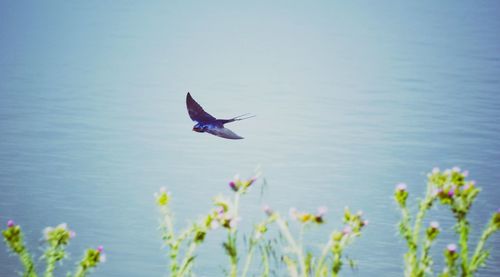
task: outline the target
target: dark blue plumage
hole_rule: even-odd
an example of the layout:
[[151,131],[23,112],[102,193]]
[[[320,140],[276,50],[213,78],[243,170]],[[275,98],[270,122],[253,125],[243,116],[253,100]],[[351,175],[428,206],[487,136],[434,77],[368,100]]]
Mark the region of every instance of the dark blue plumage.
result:
[[204,110],[192,97],[188,91],[186,98],[186,103],[189,115],[191,119],[198,123],[193,127],[193,131],[200,132],[206,132],[223,138],[230,139],[244,139],[230,130],[224,127],[224,124],[245,119],[249,118],[254,116],[243,117],[249,114],[246,114],[229,119],[217,119],[211,115],[204,111]]

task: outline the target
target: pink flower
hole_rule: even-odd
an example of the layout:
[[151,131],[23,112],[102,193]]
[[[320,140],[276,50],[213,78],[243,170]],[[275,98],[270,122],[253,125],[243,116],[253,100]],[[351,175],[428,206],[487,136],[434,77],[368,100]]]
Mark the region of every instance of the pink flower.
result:
[[317,217],[321,217],[326,214],[328,210],[327,207],[323,206],[321,206],[320,208],[319,206],[317,213]]
[[347,235],[351,233],[352,232],[352,228],[349,226],[345,226],[342,232],[343,232],[344,235]]
[[15,226],[15,222],[12,220],[8,220],[7,223],[7,227],[11,228],[11,227]]
[[97,251],[100,253],[102,253],[104,248],[103,247],[102,245],[101,245],[97,247]]
[[239,189],[236,187],[236,183],[233,181],[229,182],[229,184],[230,188],[234,191],[236,191]]
[[457,246],[454,244],[450,244],[447,246],[447,250],[451,253],[455,253],[457,249]]
[[269,216],[270,216],[274,213],[273,212],[269,205],[265,204],[262,208],[265,213]]
[[404,183],[399,183],[398,185],[397,183],[396,190],[401,191],[406,191],[407,189],[407,185]]
[[439,227],[439,223],[437,221],[433,221],[430,223],[430,227],[433,229],[438,229]]

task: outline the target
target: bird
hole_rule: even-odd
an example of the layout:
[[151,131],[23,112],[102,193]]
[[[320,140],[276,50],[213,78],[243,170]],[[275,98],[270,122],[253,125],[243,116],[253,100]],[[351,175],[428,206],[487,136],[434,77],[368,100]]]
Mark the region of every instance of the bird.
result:
[[193,131],[201,133],[206,132],[219,137],[227,139],[231,139],[235,140],[244,138],[235,133],[229,129],[224,127],[223,125],[231,122],[238,121],[254,117],[254,115],[245,114],[228,119],[218,119],[214,117],[208,113],[194,100],[189,91],[186,96],[186,104],[189,116],[193,121],[198,123],[193,126]]

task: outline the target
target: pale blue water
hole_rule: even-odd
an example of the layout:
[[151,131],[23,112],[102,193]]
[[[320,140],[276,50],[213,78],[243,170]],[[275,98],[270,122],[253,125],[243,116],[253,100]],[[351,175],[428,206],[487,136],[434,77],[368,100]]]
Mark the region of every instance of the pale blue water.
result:
[[[492,212],[500,206],[500,37],[500,6],[496,1],[469,2],[421,2],[409,5],[395,2],[359,3],[300,2],[198,3],[155,1],[84,1],[78,4],[67,1],[1,1],[0,12],[0,222],[13,218],[26,230],[30,249],[39,250],[41,229],[65,222],[78,233],[69,248],[73,259],[64,263],[70,269],[86,248],[104,244],[109,259],[92,276],[166,276],[167,258],[161,246],[152,194],[163,185],[173,192],[179,227],[209,209],[211,196],[229,192],[226,183],[236,172],[248,176],[260,164],[268,184],[261,199],[259,187],[243,200],[243,226],[249,226],[261,217],[260,206],[265,202],[286,214],[290,206],[312,211],[321,205],[329,206],[328,226],[311,231],[310,238],[318,242],[326,238],[329,228],[338,227],[343,206],[364,210],[370,225],[348,253],[358,261],[359,269],[353,272],[347,268],[342,273],[349,276],[401,276],[404,244],[396,235],[398,213],[391,197],[396,182],[407,181],[413,197],[422,195],[426,174],[434,165],[443,168],[457,165],[468,170],[483,189],[471,213],[474,240]],[[245,141],[230,141],[194,132],[184,104],[187,90],[214,116],[229,117],[250,112],[258,117],[230,125]],[[219,231],[200,251],[197,273],[202,276],[222,276],[222,266],[227,265],[219,239],[224,236]],[[429,216],[440,221],[445,231],[435,249],[438,257],[446,244],[453,242],[450,213],[441,208]],[[500,276],[500,235],[495,235],[488,244],[493,249],[487,269],[481,270],[481,276]],[[10,275],[20,266],[17,260],[0,247],[0,273]]]

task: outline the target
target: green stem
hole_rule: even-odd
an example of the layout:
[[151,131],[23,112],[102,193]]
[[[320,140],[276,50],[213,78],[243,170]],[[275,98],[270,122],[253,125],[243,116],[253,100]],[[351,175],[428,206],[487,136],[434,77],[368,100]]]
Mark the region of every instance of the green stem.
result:
[[192,262],[193,254],[197,247],[197,244],[193,241],[192,241],[188,250],[186,253],[184,258],[181,264],[180,269],[178,275],[180,276],[184,276],[185,273],[188,272],[191,266]]
[[462,276],[470,276],[468,260],[468,243],[469,225],[464,215],[463,217],[459,217],[458,222],[458,227],[460,235],[460,241],[459,239],[461,260]]
[[432,241],[427,238],[425,239],[424,245],[422,249],[421,258],[421,265],[419,268],[418,276],[425,276],[426,271],[427,272],[432,273],[432,261],[430,255],[429,256],[430,249],[432,245]]
[[265,246],[261,246],[262,255],[262,259],[264,270],[262,276],[263,277],[268,277],[270,273],[269,259],[268,252],[268,251]]
[[316,270],[315,277],[320,277],[322,272],[322,268],[327,255],[328,255],[329,251],[331,248],[333,244],[333,233],[332,233],[329,240],[322,250],[322,253],[318,261],[316,266]]
[[296,253],[302,273],[304,277],[308,275],[305,267],[305,263],[303,255],[302,250],[297,244],[293,238],[286,224],[281,218],[278,214],[277,217],[276,221],[284,236],[295,253]]
[[[45,277],[53,277],[53,271],[55,270],[55,266],[56,260],[53,256],[53,255],[48,254],[50,255],[47,258],[47,265],[46,270],[44,276]],[[54,251],[56,250],[54,249],[53,249]]]
[[242,274],[240,275],[243,277],[245,277],[249,269],[253,257],[254,247],[255,249],[254,244],[256,242],[250,242],[249,251],[246,258]]
[[74,275],[74,277],[84,277],[86,275],[87,271],[87,269],[82,266],[79,266],[77,271]]
[[491,222],[486,229],[481,236],[481,237],[477,245],[473,255],[471,259],[470,267],[469,268],[469,273],[474,274],[481,264],[480,258],[483,254],[484,246],[489,237],[496,231],[495,229],[491,227]]
[[23,244],[21,251],[19,253],[19,258],[25,269],[25,271],[22,276],[29,277],[37,277],[37,273],[36,273],[34,264],[31,256],[24,246]]
[[179,267],[177,258],[181,240],[175,239],[175,235],[171,215],[169,209],[166,207],[162,206],[160,209],[163,219],[162,229],[165,243],[169,248],[170,267],[170,271],[173,276],[177,276],[178,271]]

